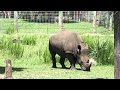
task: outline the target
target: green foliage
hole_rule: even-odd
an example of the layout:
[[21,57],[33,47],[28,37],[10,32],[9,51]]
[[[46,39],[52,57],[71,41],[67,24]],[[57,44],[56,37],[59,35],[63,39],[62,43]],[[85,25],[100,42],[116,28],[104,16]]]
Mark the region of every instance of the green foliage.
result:
[[44,54],[43,53],[44,62],[46,63],[50,63],[51,61],[50,62],[51,58],[51,57],[48,47],[45,47]]
[[[12,52],[20,52],[20,50],[17,51],[17,48],[24,47],[23,53],[23,57],[20,59],[25,61],[23,62],[27,64],[29,63],[35,64],[38,62],[42,62],[48,63],[50,62],[51,64],[51,56],[48,49],[48,42],[50,36],[51,36],[50,32],[51,33],[58,31],[58,27],[56,24],[42,23],[32,23],[34,22],[29,23],[20,19],[19,20],[19,26],[20,32],[16,35],[17,34],[13,34],[9,35],[3,34],[4,36],[2,37],[0,37],[0,56],[1,58],[3,53],[5,56],[3,56],[5,58],[8,55],[18,56]],[[99,38],[93,35],[91,36],[84,37],[86,42],[87,43],[88,43],[90,50],[90,56],[97,60],[98,63],[99,61],[99,64],[112,64],[114,59],[113,56],[113,44],[114,46],[113,39],[113,31],[108,32],[108,30],[103,27],[97,27],[97,33],[102,36],[99,37]],[[93,32],[92,29],[92,23],[84,22],[80,22],[78,23],[65,23],[64,26],[67,29],[71,31],[78,32],[81,34],[79,35],[85,35]],[[4,30],[9,27],[11,26],[9,25],[7,25],[12,20],[5,19],[6,25],[6,27],[2,27],[3,31]],[[14,39],[20,40],[20,42],[14,43],[12,43],[13,38]],[[56,55],[56,61],[58,62],[60,58],[60,57]],[[16,49],[12,51],[10,51],[14,46]],[[49,31],[47,34],[47,25],[49,28],[48,27]],[[28,33],[26,32],[31,32],[34,34]],[[1,33],[0,36],[2,36],[2,34]],[[16,44],[19,43],[20,45]],[[3,23],[2,23],[3,25],[5,24]],[[99,43],[98,40],[98,38],[99,39]],[[109,41],[110,39],[112,41]],[[22,48],[21,51],[22,53]],[[107,40],[108,38],[109,40]],[[12,54],[10,54],[11,52]],[[36,62],[34,61],[38,61]],[[17,39],[16,37],[17,36]],[[8,53],[9,51],[9,54]],[[22,54],[21,55],[22,57]]]
[[[59,63],[57,66],[58,68],[56,69],[51,68],[50,65],[51,64],[43,64],[43,63],[39,65],[31,65],[29,64],[27,65],[24,63],[20,60],[17,60],[20,61],[21,61],[21,62],[13,64],[13,67],[16,68],[21,68],[19,69],[13,69],[13,71],[12,75],[13,75],[15,79],[99,79],[97,78],[106,79],[114,79],[114,66],[108,65],[95,66],[91,67],[91,71],[89,72],[78,70],[62,69],[59,67],[61,67]],[[78,68],[76,65],[76,69],[77,68],[79,69],[79,65]],[[16,61],[14,61],[14,62],[18,62]],[[4,68],[4,65],[3,66]]]
[[13,43],[11,37],[8,38],[4,36],[1,38],[0,49],[1,51],[1,49],[5,51],[6,51],[6,50],[10,52],[8,53],[16,58],[21,58],[23,56],[24,48],[20,43]]
[[14,27],[8,27],[5,32],[7,34],[11,34],[15,32],[15,31]]
[[34,36],[24,36],[24,37],[22,41],[23,44],[30,45],[36,45],[36,37]]
[[[86,43],[88,44],[90,53],[90,57],[92,57],[96,59],[98,64],[101,65],[105,65],[112,64],[113,66],[114,62],[114,45],[113,41],[109,40],[111,39],[102,40],[101,36],[100,38],[99,36],[97,37],[84,36],[83,38]],[[106,38],[104,37],[102,38],[104,39]]]
[[8,38],[6,36],[2,36],[0,39],[0,50],[6,49],[7,48]]
[[23,55],[24,51],[24,47],[19,43],[10,43],[8,44],[11,55],[13,55],[17,58],[21,58]]

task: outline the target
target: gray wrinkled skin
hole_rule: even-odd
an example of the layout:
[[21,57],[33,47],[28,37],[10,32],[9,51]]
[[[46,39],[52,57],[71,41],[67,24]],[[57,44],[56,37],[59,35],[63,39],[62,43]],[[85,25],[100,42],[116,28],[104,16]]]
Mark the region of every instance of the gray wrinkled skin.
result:
[[49,40],[49,50],[51,54],[52,58],[52,65],[53,63],[52,67],[55,68],[56,68],[56,60],[55,56],[57,53],[60,57],[60,63],[62,67],[62,68],[66,68],[64,64],[65,59],[66,57],[69,61],[71,66],[70,65],[70,69],[76,69],[75,66],[76,63],[78,63],[83,71],[90,71],[91,63],[89,63],[88,50],[88,45],[86,45],[83,41],[81,37],[78,33],[67,31],[69,30],[63,30],[61,31],[60,31],[51,36]]

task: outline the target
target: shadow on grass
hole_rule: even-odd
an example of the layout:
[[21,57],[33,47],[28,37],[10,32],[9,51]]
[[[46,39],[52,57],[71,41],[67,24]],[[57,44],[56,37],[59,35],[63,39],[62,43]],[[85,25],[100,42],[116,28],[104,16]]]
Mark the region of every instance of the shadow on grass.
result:
[[95,78],[98,79],[108,79],[106,78]]
[[[12,67],[12,72],[17,71],[23,71],[24,69],[28,69],[26,68],[18,68],[20,67],[16,68]],[[5,67],[0,66],[0,74],[4,74],[5,72]]]
[[[71,68],[69,67],[70,68],[67,67],[65,68],[59,67],[53,69],[66,69],[66,70]],[[76,68],[76,70],[82,70],[80,68]]]

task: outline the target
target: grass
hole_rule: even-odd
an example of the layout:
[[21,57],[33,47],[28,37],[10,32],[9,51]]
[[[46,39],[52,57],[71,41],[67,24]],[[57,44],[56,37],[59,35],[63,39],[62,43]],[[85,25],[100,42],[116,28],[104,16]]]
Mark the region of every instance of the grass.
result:
[[[114,66],[112,65],[99,65],[91,67],[91,72],[86,72],[78,70],[74,71],[67,69],[61,69],[61,65],[58,62],[59,56],[55,56],[57,57],[57,69],[52,69],[51,66],[52,65],[49,51],[48,50],[48,41],[50,36],[45,34],[18,34],[21,40],[23,37],[31,35],[32,36],[36,36],[36,44],[34,45],[24,45],[24,52],[22,58],[18,59],[13,57],[6,52],[8,51],[0,51],[4,53],[0,53],[0,68],[2,65],[2,67],[6,66],[4,65],[4,61],[6,58],[10,58],[12,60],[13,72],[13,77],[17,79],[94,79],[98,78],[113,79],[114,77]],[[68,61],[66,61],[67,68],[68,67],[70,66]],[[4,74],[5,73],[0,73],[0,76],[3,76]],[[12,36],[9,36],[14,38],[16,35]],[[103,42],[103,37],[101,38],[100,36],[100,38]],[[76,66],[77,68],[81,68],[77,65]],[[91,35],[91,37],[93,41],[93,37]],[[109,39],[112,41],[112,40],[110,37]],[[0,70],[0,72],[4,72],[2,71]]]
[[[18,20],[19,26],[18,24],[19,33],[31,33],[35,32],[38,33],[42,32],[40,33],[45,33],[50,34],[58,31],[59,28],[57,27],[59,26],[58,23],[40,23],[28,22],[21,19]],[[86,33],[90,33],[94,32],[91,30],[93,30],[92,23],[84,22],[81,22],[77,23],[64,23],[64,28],[67,29],[77,32],[80,32],[81,34]],[[0,21],[1,25],[0,28],[1,32],[5,32],[4,30],[8,29],[9,27],[14,26],[14,19],[1,19],[1,23]],[[99,28],[97,25],[97,33],[107,35],[113,34],[115,32],[113,31],[109,31],[105,28],[101,26]]]
[[[46,64],[39,66],[34,66],[26,67],[24,68],[28,68],[27,69],[21,72],[13,72],[13,76],[16,78],[20,78],[20,79],[24,78],[29,79],[31,78],[36,79],[93,79],[100,78],[109,79],[113,79],[114,77],[114,73],[113,66],[98,66],[92,67],[92,68],[91,72],[87,72],[81,71],[78,70],[74,71],[68,69],[68,70],[57,68],[59,69],[52,69],[50,65],[47,65]],[[99,74],[100,72],[102,74]],[[98,72],[99,70],[99,73]]]
[[106,39],[106,36],[101,36],[103,37],[97,36],[82,36],[85,43],[87,43],[89,47],[89,51],[90,57],[94,58],[97,62],[99,64],[105,65],[110,64],[114,65],[114,42],[113,37],[109,36],[108,35]]
[[[28,22],[21,20],[19,20],[19,33],[5,34],[5,32],[6,28],[8,30],[13,24],[12,25],[13,21],[14,20],[2,19],[2,27],[0,27],[2,32],[4,32],[0,34],[0,76],[3,76],[4,74],[4,67],[5,65],[4,60],[8,58],[9,58],[12,60],[13,72],[13,77],[19,79],[93,79],[98,78],[113,79],[114,77],[114,66],[112,65],[100,65],[94,66],[91,68],[91,72],[85,72],[80,70],[72,71],[74,70],[65,69],[61,69],[61,65],[58,62],[59,56],[55,56],[57,57],[57,64],[58,68],[56,69],[52,69],[51,66],[50,54],[48,50],[48,41],[51,34],[57,31],[58,31],[58,25],[56,24],[44,23],[38,23]],[[81,22],[79,23],[68,23],[70,24],[65,23],[64,26],[66,28],[72,31],[79,32],[83,37],[87,37],[91,40],[87,39],[86,38],[86,42],[88,42],[92,44],[94,40],[97,40],[98,35],[100,36],[99,39],[102,45],[107,40],[111,40],[111,42],[112,44],[114,40],[113,31],[106,31],[108,30],[102,27],[97,27],[97,31],[98,33],[96,35],[92,34],[92,25],[91,23]],[[6,44],[14,39],[19,39],[23,41],[24,42],[20,42],[18,46],[14,43],[15,44],[12,43],[11,49],[6,49],[6,45],[10,46],[10,45]],[[22,52],[22,56],[21,58],[13,57],[13,55],[11,55],[9,50],[12,50],[17,55],[22,51],[20,51],[22,47],[24,47],[24,51]],[[66,61],[66,64],[69,68],[69,63],[70,62]],[[80,68],[78,67],[80,66],[76,65],[77,68]],[[100,54],[102,53],[98,53],[97,55]],[[2,42],[6,42],[6,43],[2,43]],[[93,48],[91,49],[95,49],[95,50],[97,49]],[[103,57],[104,56],[100,57],[103,58]],[[111,51],[113,54],[112,50]]]
[[[114,67],[110,65],[106,66],[105,65],[103,66],[95,66],[91,67],[91,71],[89,72],[87,72],[79,70],[62,69],[61,68],[60,64],[57,64],[57,67],[59,67],[55,69],[51,68],[51,64],[47,64],[33,65],[17,64],[13,63],[13,72],[12,74],[15,79],[95,79],[99,78],[108,79],[114,79]],[[0,76],[2,76],[3,78],[4,74],[0,74]],[[77,69],[78,68],[80,67],[76,65]],[[4,72],[2,71],[0,71],[0,72]]]

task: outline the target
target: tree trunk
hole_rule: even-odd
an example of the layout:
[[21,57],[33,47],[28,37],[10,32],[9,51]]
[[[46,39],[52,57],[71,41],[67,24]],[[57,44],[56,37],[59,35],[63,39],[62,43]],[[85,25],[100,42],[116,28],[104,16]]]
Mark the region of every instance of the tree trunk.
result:
[[79,11],[79,21],[82,21],[82,11]]
[[63,11],[59,11],[59,29],[61,30],[63,27]]
[[106,16],[107,14],[106,18],[107,16],[106,25],[107,30],[109,27],[109,21],[110,17],[109,12],[108,10]]
[[96,33],[96,11],[93,11],[93,33]]
[[101,17],[101,11],[99,11],[98,18],[98,25],[100,25]]
[[11,16],[11,11],[8,11],[8,17],[10,20]]
[[34,12],[32,11],[30,11],[30,18],[33,22],[35,20],[34,17]]
[[78,22],[79,20],[79,12],[78,10],[76,16]]
[[110,17],[110,21],[109,30],[112,31],[113,30],[112,25],[113,27],[113,13],[112,11]]
[[90,12],[92,11],[88,11],[87,13],[87,17],[89,23],[90,21]]
[[18,33],[18,12],[16,11],[14,11],[14,23],[15,29]]
[[115,11],[114,14],[114,40],[115,38],[114,43],[115,48],[114,55],[115,53],[115,58],[114,65],[115,63],[114,77],[116,79],[120,79],[120,11]]
[[76,20],[76,11],[74,11],[74,20]]

